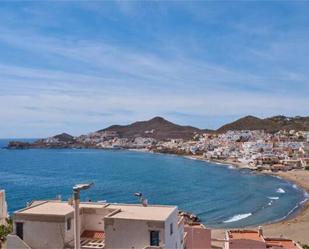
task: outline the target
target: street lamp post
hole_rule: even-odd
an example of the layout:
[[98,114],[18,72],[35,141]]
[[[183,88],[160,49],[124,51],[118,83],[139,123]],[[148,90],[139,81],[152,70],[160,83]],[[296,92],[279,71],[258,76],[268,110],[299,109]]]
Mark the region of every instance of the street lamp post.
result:
[[80,249],[80,217],[79,213],[80,195],[80,191],[88,189],[94,184],[92,183],[89,184],[78,184],[73,187],[74,213],[74,248],[76,249]]

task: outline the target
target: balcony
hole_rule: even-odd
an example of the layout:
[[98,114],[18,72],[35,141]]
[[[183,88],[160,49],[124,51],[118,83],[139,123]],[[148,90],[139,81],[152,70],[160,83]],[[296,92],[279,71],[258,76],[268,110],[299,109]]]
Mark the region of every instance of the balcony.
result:
[[100,231],[91,231],[87,230],[83,232],[81,236],[81,248],[84,249],[103,249],[105,246],[105,233]]

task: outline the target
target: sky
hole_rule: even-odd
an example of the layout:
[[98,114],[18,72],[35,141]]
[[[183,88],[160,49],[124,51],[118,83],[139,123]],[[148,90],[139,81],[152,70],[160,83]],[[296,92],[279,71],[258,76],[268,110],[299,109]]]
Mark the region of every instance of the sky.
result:
[[276,115],[309,116],[309,1],[303,1],[29,1],[1,1],[0,10],[0,138],[13,138],[46,137],[63,132],[78,135],[101,129],[113,124],[126,124],[159,116],[180,124],[215,129],[226,123],[246,115],[265,117]]

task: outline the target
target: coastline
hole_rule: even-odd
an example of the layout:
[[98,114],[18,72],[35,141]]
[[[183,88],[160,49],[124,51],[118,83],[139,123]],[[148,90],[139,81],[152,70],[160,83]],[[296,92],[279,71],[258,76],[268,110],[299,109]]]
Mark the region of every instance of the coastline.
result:
[[[284,237],[292,239],[297,242],[304,244],[309,244],[309,238],[308,234],[309,228],[309,200],[308,198],[296,212],[289,215],[282,220],[263,225],[264,234],[268,237]],[[262,174],[276,176],[293,183],[302,188],[305,192],[309,193],[309,171],[301,170],[292,170],[284,172],[282,171],[277,172],[265,171],[257,172]],[[208,160],[200,156],[186,156],[186,158],[206,161],[223,165],[231,165],[238,169],[252,169],[247,165],[243,163],[239,162],[235,162],[230,160]],[[225,229],[212,229],[212,233],[214,238],[219,239],[224,239],[225,235]],[[258,226],[250,226],[245,228],[254,229],[258,229]]]
[[[309,244],[309,238],[308,234],[309,228],[309,201],[307,200],[293,213],[282,220],[263,225],[265,237],[284,237],[292,239],[303,244]],[[282,172],[260,171],[256,171],[257,173],[262,174],[276,176],[280,177],[285,180],[294,183],[309,193],[309,171],[301,170],[291,170],[293,171]],[[248,169],[255,170],[251,167],[250,167],[244,163],[238,162],[231,160],[208,160],[202,156],[194,155],[183,155],[168,153],[164,153],[154,152],[150,150],[146,149],[124,149],[126,150],[138,152],[149,153],[167,154],[177,156],[181,156],[193,160],[199,160],[219,164],[225,167],[233,166],[237,169]],[[212,234],[214,238],[219,239],[224,239],[225,235],[225,228],[219,229],[212,229]],[[257,229],[259,226],[249,227],[244,227],[247,229]]]
[[[301,244],[309,244],[309,238],[308,234],[309,228],[309,201],[307,200],[302,206],[298,212],[293,215],[289,215],[286,219],[268,224],[264,225],[263,228],[265,236],[270,237],[280,237],[289,238]],[[272,173],[272,175],[279,176],[283,179],[295,183],[309,193],[309,171],[299,170],[295,170],[293,171]],[[225,233],[224,229],[213,229],[212,232],[213,236],[217,239],[224,239]],[[258,229],[258,225],[254,227],[246,227],[252,229]]]
[[[309,244],[309,238],[308,234],[309,228],[309,196],[297,209],[286,217],[281,220],[272,222],[262,225],[266,237],[280,237],[292,239],[297,242],[301,244]],[[257,173],[279,177],[296,185],[304,190],[308,195],[309,191],[309,171],[303,170],[280,171],[276,172],[268,171],[257,171],[253,168],[244,163],[230,160],[210,160],[206,159],[202,156],[194,155],[183,155],[186,159],[204,161],[213,163],[228,167],[232,165],[236,169],[246,169],[255,170]],[[220,240],[225,238],[225,228],[219,229],[212,229],[212,233],[213,237]],[[249,226],[242,228],[257,230],[259,226]]]

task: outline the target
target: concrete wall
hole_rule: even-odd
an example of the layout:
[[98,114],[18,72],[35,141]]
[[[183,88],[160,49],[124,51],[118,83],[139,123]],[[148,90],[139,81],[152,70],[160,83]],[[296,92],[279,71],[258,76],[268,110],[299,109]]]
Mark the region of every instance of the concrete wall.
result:
[[112,212],[114,210],[102,209],[85,209],[83,210],[82,221],[82,231],[86,230],[99,231],[104,231],[104,216],[105,216]]
[[31,249],[26,243],[17,236],[15,235],[8,235],[7,240],[7,245],[5,246],[8,246],[3,248],[5,249]]
[[[172,248],[183,248],[182,240],[183,238],[183,228],[182,224],[179,228],[178,223],[178,209],[174,209],[176,210],[166,219],[165,224],[165,248],[169,249]],[[170,230],[170,224],[173,224],[173,232],[171,235]]]
[[[67,216],[65,219],[64,227],[65,229],[65,242],[68,243],[74,240],[74,220],[73,216]],[[70,219],[71,219],[71,226],[70,230],[68,230],[67,225],[67,220]],[[82,220],[82,216],[81,215],[80,222],[81,223],[82,223],[81,218]]]
[[23,239],[27,245],[28,245],[33,249],[41,249],[43,248],[48,249],[63,248],[64,244],[65,234],[65,224],[60,222],[51,222],[29,221],[24,221],[23,228]]
[[150,230],[156,230],[160,232],[160,246],[165,244],[165,233],[164,229],[165,225],[164,222],[159,222],[161,221],[154,222],[139,220],[118,219],[110,217],[111,218],[105,218],[105,233],[106,237],[105,242],[105,249],[142,249],[145,247],[150,245]]

